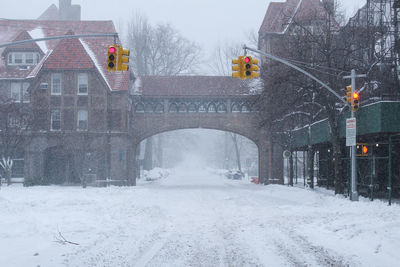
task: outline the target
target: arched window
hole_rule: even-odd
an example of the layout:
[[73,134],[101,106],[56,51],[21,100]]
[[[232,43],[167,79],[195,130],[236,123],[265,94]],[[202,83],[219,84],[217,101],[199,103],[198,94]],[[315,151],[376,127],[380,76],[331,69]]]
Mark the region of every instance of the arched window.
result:
[[187,107],[185,103],[180,103],[178,108],[178,112],[183,113],[183,112],[187,112]]
[[217,112],[220,113],[226,113],[227,111],[226,105],[224,103],[220,103],[217,107]]
[[207,112],[213,113],[211,112],[216,112],[216,107],[214,103],[210,103],[208,106]]
[[244,113],[249,113],[250,111],[250,110],[247,104],[243,104],[241,107],[241,112]]
[[195,104],[193,103],[191,103],[189,104],[187,110],[188,108],[188,112],[193,113],[197,112],[197,108]]
[[207,112],[207,109],[205,104],[200,104],[198,110],[198,112],[202,113]]
[[146,103],[145,108],[145,112],[148,113],[153,113],[153,105],[150,103]]
[[174,113],[178,112],[178,107],[176,103],[173,103],[169,105],[169,113]]
[[135,108],[135,112],[138,113],[144,113],[144,104],[140,102],[136,104]]
[[159,103],[158,102],[154,110],[155,113],[162,113],[164,112],[164,108],[163,104]]
[[237,103],[233,103],[231,107],[231,112],[233,113],[237,113],[241,112],[241,110],[238,104]]

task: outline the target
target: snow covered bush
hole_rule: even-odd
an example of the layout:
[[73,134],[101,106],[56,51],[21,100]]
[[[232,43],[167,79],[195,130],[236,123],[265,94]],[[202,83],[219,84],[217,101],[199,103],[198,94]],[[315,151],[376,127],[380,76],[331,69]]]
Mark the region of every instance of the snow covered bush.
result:
[[[0,162],[0,165],[3,169],[5,174],[5,178],[7,182],[7,185],[10,185],[11,183],[11,173],[13,164],[13,160],[8,157],[7,160],[4,156]],[[1,184],[1,178],[0,180],[0,186]]]

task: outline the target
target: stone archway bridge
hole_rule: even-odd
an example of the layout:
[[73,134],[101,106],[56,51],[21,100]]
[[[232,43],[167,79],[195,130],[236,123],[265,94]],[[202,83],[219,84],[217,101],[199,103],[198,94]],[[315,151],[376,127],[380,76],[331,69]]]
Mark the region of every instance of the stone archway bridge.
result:
[[229,77],[207,76],[141,76],[135,83],[131,97],[130,126],[129,133],[132,144],[129,162],[129,178],[131,184],[136,185],[136,153],[133,153],[140,142],[149,137],[160,133],[179,129],[198,128],[212,129],[233,132],[246,137],[254,142],[258,146],[259,164],[259,175],[260,183],[266,183],[271,175],[271,145],[268,141],[267,133],[260,128],[260,117],[255,102],[259,94],[256,81],[243,81]]

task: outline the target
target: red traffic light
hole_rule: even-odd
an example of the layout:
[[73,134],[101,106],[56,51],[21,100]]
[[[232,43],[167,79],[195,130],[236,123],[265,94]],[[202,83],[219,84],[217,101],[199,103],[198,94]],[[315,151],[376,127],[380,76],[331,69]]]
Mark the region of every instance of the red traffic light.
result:
[[245,63],[249,63],[250,62],[250,58],[249,57],[245,57],[244,59]]
[[359,98],[359,93],[358,92],[354,92],[353,94],[353,98],[354,100],[358,100]]
[[116,52],[116,48],[112,46],[110,46],[109,49],[109,51],[107,52],[111,53],[115,53]]

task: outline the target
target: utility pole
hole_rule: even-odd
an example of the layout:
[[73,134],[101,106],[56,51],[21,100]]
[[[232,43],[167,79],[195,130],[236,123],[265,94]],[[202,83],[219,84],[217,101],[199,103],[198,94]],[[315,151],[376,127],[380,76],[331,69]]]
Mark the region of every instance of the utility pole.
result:
[[[353,201],[357,201],[359,200],[358,196],[357,185],[357,174],[356,169],[357,171],[356,158],[356,143],[355,143],[350,147],[351,165],[351,187],[350,200]],[[356,83],[356,78],[366,77],[366,74],[356,75],[356,72],[353,68],[351,71],[351,75],[349,76],[345,76],[342,78],[347,79],[351,79],[351,86],[352,96],[355,91]],[[351,107],[351,118],[355,120],[355,113],[353,109]]]

